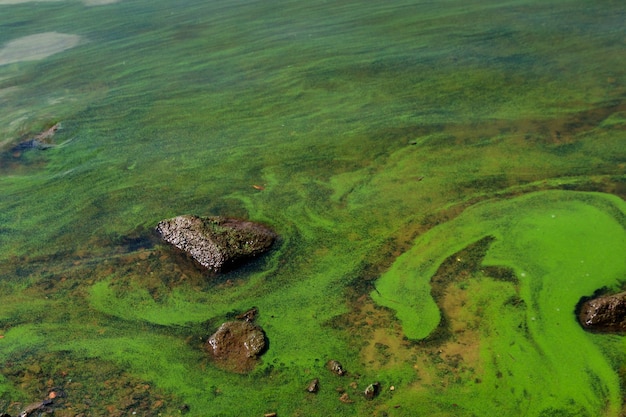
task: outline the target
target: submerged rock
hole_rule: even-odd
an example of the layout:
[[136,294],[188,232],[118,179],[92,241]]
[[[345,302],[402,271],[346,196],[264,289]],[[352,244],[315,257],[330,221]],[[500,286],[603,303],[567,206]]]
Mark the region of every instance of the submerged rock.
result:
[[262,354],[266,346],[266,340],[264,332],[259,326],[247,321],[233,321],[223,323],[219,328],[207,341],[205,346],[208,352],[220,366],[228,370],[241,373],[246,372],[252,369],[256,363],[258,356]]
[[159,222],[156,229],[163,239],[187,254],[204,267],[210,270],[218,272],[243,260],[262,254],[270,248],[277,236],[272,230],[265,226],[254,222],[222,217],[201,217],[190,215],[184,215]]
[[32,149],[44,150],[58,146],[50,142],[51,140],[56,133],[61,127],[61,123],[57,123],[52,126],[46,130],[40,133],[34,137],[27,140],[22,141],[16,145],[10,150],[13,152],[19,152]]
[[252,308],[240,314],[236,315],[236,319],[240,320],[244,320],[250,322],[254,322],[258,314],[258,308],[256,307],[252,307]]
[[36,139],[32,139],[21,142],[12,148],[11,151],[15,152],[32,149],[45,150],[54,147],[55,145],[48,143],[46,143]]
[[580,309],[579,316],[580,322],[584,328],[592,331],[622,333],[626,331],[626,292],[616,294],[597,297],[583,303]]
[[39,415],[44,411],[50,411],[49,408],[52,404],[52,399],[45,399],[47,400],[40,401],[27,405],[24,409],[19,415],[19,417],[28,417],[35,414]]

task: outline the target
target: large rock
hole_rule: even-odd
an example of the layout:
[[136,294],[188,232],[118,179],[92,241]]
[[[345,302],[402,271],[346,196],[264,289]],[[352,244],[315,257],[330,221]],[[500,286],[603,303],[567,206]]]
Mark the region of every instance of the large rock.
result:
[[209,353],[215,360],[219,366],[228,370],[241,373],[246,372],[252,369],[256,363],[259,355],[262,354],[266,346],[266,341],[264,332],[260,327],[248,321],[230,321],[222,324],[219,328],[207,341],[205,347]]
[[210,270],[218,272],[241,261],[258,255],[268,250],[276,238],[276,234],[270,229],[258,223],[230,218],[216,217],[201,217],[190,215],[184,215],[159,222],[156,229],[164,240],[185,252],[201,265]]
[[579,314],[579,319],[583,327],[589,330],[605,332],[614,332],[619,333],[626,332],[626,292],[598,297],[587,301],[582,304]]

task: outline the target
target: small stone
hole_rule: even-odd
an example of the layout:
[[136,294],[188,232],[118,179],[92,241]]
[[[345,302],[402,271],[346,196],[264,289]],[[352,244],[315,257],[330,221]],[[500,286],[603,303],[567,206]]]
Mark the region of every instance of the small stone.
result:
[[364,394],[366,399],[370,400],[377,396],[380,391],[380,383],[378,382],[373,382],[375,383],[371,384],[365,389]]
[[340,362],[339,362],[335,360],[330,360],[327,362],[327,366],[329,370],[337,375],[341,376],[345,375],[346,372]]
[[239,320],[244,320],[249,322],[253,322],[258,314],[258,308],[254,307],[252,307],[252,308],[243,313],[240,314],[235,317]]
[[351,403],[355,402],[354,401],[350,399],[349,395],[347,393],[343,393],[339,398],[340,401],[347,404]]
[[310,393],[317,393],[319,390],[319,380],[320,379],[316,378],[309,383],[306,390]]

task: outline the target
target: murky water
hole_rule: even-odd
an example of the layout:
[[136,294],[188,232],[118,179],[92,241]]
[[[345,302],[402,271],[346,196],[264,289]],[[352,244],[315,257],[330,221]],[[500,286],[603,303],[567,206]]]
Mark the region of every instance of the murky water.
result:
[[[54,416],[129,416],[133,415],[250,416],[276,412],[278,416],[486,416],[625,416],[625,337],[585,333],[573,314],[579,299],[599,289],[620,290],[626,283],[626,146],[626,10],[621,2],[549,1],[270,1],[0,1],[0,411],[15,415],[56,387],[66,395],[54,401]],[[187,263],[156,239],[152,230],[159,220],[186,213],[246,218],[270,225],[282,237],[271,254],[223,276],[210,276]],[[221,323],[255,305],[270,346],[253,372],[235,375],[213,365],[202,345]],[[341,378],[325,369],[328,359],[340,360],[349,373]],[[373,382],[380,381],[380,394],[370,401],[361,394]],[[321,379],[317,395],[304,390],[313,378]],[[51,137],[44,133],[59,123]]]

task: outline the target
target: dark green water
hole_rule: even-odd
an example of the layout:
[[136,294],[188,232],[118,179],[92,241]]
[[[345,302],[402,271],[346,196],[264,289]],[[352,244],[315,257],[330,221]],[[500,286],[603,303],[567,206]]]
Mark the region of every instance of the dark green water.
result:
[[[165,1],[161,0],[0,2],[0,410],[17,416],[25,404],[43,399],[53,385],[68,393],[53,415],[128,416],[135,415],[258,416],[275,411],[278,416],[624,416],[626,340],[622,336],[585,333],[573,314],[579,299],[603,288],[618,292],[626,283],[626,28],[626,9],[621,1],[321,1]],[[282,236],[270,255],[226,276],[210,277],[184,263],[152,237],[158,220],[185,213],[247,218],[270,225]],[[237,375],[216,368],[202,349],[203,341],[224,321],[255,305],[260,309],[258,320],[269,338],[269,348],[251,374]],[[59,122],[61,126],[47,150],[13,148]],[[334,377],[323,365],[331,358],[343,363],[349,375]],[[373,381],[381,382],[381,394],[369,402],[361,393]],[[320,377],[320,393],[304,392],[308,381]],[[340,387],[354,402],[340,402]]]

